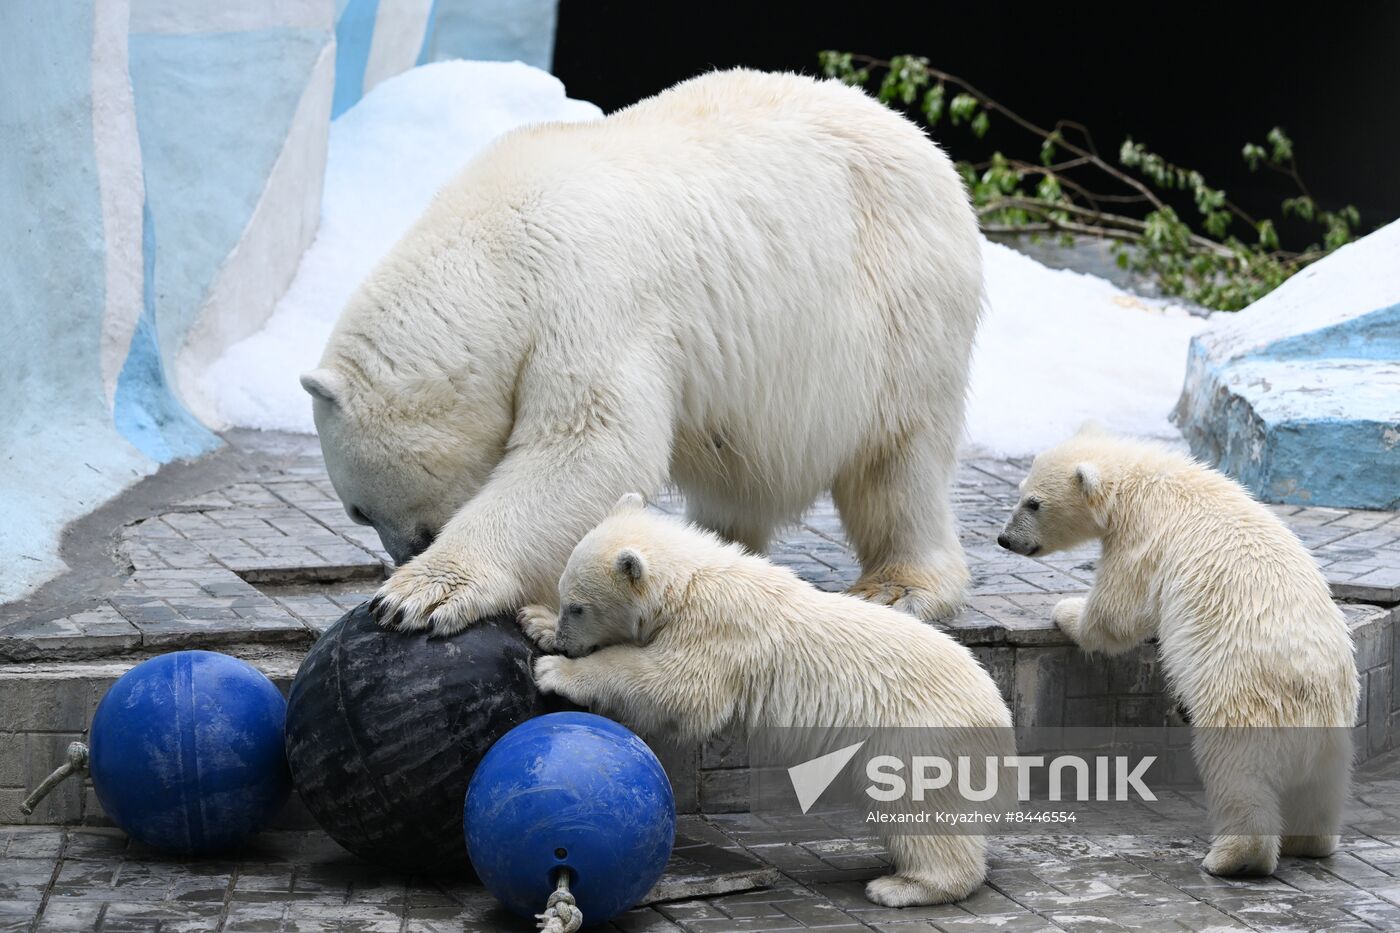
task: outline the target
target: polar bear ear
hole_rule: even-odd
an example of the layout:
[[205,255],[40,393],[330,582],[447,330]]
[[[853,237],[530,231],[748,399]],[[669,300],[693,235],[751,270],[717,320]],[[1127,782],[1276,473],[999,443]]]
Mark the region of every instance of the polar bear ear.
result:
[[631,548],[625,548],[618,553],[613,564],[618,573],[634,585],[640,583],[646,575],[646,562],[639,552]]
[[343,380],[335,371],[325,368],[319,368],[300,375],[300,384],[308,393],[331,404],[339,404],[344,392]]
[[1101,486],[1101,475],[1097,466],[1089,462],[1084,462],[1077,465],[1075,469],[1075,478],[1084,495],[1092,497],[1098,492]]
[[622,513],[641,510],[645,507],[645,502],[643,498],[639,493],[633,492],[629,492],[620,497],[615,504],[612,511],[615,513]]

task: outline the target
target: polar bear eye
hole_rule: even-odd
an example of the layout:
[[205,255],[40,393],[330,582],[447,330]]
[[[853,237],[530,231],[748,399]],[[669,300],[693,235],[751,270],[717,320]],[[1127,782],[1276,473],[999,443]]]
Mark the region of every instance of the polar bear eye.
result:
[[1041,501],[1037,499],[1029,499],[1026,503],[1026,508],[1030,511],[1038,511],[1041,506]]
[[580,605],[574,604],[567,607],[566,611],[569,616],[577,618],[584,614],[584,607]]

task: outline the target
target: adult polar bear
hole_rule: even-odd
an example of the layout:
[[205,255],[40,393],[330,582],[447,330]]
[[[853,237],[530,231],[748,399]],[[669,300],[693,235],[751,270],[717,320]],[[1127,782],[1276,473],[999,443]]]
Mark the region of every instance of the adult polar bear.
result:
[[982,306],[980,243],[967,195],[948,158],[912,124],[854,88],[799,76],[739,71],[708,73],[596,122],[531,126],[502,136],[450,183],[359,289],[335,327],[319,368],[304,375],[332,482],[353,519],[373,525],[400,567],[376,594],[376,613],[388,624],[449,634],[491,613],[551,598],[572,547],[628,489],[658,490],[668,478],[685,491],[692,520],[756,551],[829,488],[863,569],[853,593],[929,618],[952,614],[960,604],[968,577],[947,498],[961,432],[971,346]]

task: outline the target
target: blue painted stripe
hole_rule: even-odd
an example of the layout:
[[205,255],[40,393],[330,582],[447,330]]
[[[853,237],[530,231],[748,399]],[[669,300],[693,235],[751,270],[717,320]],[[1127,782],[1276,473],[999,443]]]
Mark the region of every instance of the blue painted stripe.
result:
[[332,108],[333,119],[355,104],[363,96],[365,75],[378,12],[378,0],[348,0],[336,24],[336,39],[337,43],[335,85]]
[[428,63],[436,21],[438,5],[438,0],[432,0],[426,20],[423,38],[416,61],[417,66]]
[[198,456],[220,446],[220,440],[184,408],[171,391],[159,349],[155,304],[155,229],[148,202],[143,207],[143,305],[117,385],[114,402],[113,421],[119,432],[146,456],[161,463]]

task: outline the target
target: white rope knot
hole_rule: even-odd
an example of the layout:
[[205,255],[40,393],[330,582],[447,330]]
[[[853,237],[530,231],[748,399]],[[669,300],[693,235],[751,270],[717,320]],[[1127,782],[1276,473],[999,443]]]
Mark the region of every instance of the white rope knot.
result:
[[561,870],[555,891],[549,896],[545,912],[536,915],[537,926],[540,933],[576,933],[583,926],[583,915],[576,905],[575,900],[568,887],[568,870]]

